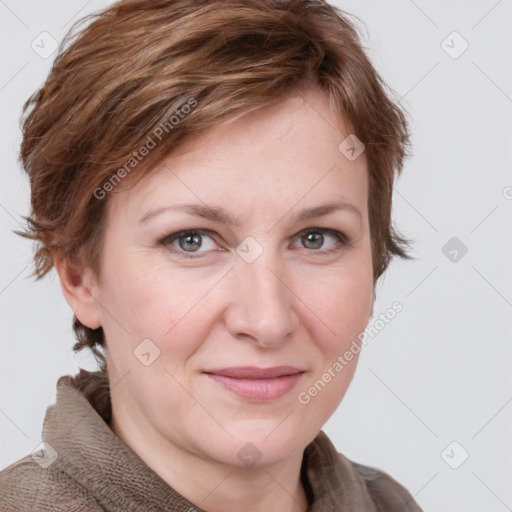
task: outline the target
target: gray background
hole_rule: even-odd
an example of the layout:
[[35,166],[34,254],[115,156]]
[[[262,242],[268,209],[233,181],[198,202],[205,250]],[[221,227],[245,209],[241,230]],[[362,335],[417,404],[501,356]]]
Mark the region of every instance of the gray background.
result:
[[[344,401],[324,428],[339,450],[354,461],[384,469],[408,488],[425,511],[512,511],[512,379],[511,375],[512,241],[512,79],[511,0],[454,1],[397,0],[335,1],[341,7],[359,18],[371,59],[409,113],[415,151],[396,187],[393,214],[398,229],[415,240],[414,261],[395,261],[379,286],[375,310],[376,317],[398,300],[405,308],[363,349],[358,370]],[[54,402],[56,381],[62,374],[75,373],[80,365],[93,370],[90,359],[72,355],[71,311],[62,296],[55,273],[36,284],[30,278],[32,250],[30,243],[12,233],[28,210],[29,187],[16,159],[20,138],[18,120],[23,102],[42,84],[53,58],[42,59],[30,46],[44,30],[60,41],[73,20],[111,3],[98,0],[0,1],[0,154],[2,181],[0,192],[0,233],[1,255],[0,280],[0,470],[34,450],[41,441],[41,429],[46,407]],[[459,245],[442,249],[453,236]],[[463,256],[460,243],[468,248]]]

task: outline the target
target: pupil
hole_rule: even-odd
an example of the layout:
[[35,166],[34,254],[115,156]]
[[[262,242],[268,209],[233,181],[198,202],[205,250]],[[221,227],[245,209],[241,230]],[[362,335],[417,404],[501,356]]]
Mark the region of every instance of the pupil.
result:
[[[190,249],[194,252],[200,248],[200,236],[198,235],[189,235],[191,236],[182,237],[179,242],[181,248],[185,250]],[[182,240],[186,240],[184,244],[183,245]],[[196,244],[197,246],[195,247],[192,245]]]
[[[310,234],[305,235],[306,241],[307,243],[312,242],[313,242],[313,247],[311,248],[319,248],[322,246],[323,240],[323,235],[321,234],[314,234],[310,233]],[[316,238],[316,243],[315,240],[315,236]]]

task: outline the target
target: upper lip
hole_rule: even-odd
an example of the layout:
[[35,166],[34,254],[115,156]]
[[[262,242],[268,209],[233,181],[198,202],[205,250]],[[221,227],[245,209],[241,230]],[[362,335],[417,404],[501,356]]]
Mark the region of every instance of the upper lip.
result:
[[301,373],[304,371],[296,367],[290,366],[280,366],[268,368],[262,368],[250,366],[246,366],[244,367],[234,367],[210,370],[205,371],[205,373],[219,375],[233,378],[248,379],[266,379]]

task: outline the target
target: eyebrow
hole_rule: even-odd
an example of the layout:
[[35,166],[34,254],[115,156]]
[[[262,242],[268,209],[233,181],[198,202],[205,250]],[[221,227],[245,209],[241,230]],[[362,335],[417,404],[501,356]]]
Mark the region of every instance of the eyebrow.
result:
[[[191,215],[222,223],[231,228],[240,226],[240,223],[233,215],[222,208],[200,204],[181,204],[179,205],[158,207],[147,212],[143,216],[140,220],[139,225],[145,223],[151,219],[167,211],[178,211],[187,213]],[[359,209],[355,205],[342,201],[329,203],[308,209],[303,210],[293,218],[295,222],[302,222],[323,216],[339,210],[345,210],[357,214],[360,219],[362,219],[362,215]]]

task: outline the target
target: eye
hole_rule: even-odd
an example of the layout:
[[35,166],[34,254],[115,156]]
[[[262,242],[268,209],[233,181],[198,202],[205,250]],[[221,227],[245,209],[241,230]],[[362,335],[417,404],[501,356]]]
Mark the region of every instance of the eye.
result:
[[[201,254],[208,251],[199,251],[200,248],[203,248],[203,242],[204,238],[211,238],[209,231],[200,229],[193,229],[175,233],[167,236],[158,243],[175,252],[183,254],[187,257],[196,257],[191,254],[197,253]],[[216,244],[212,243],[209,248],[207,243],[206,245],[206,249],[213,249]],[[178,247],[176,247],[175,242],[177,242]]]
[[[339,250],[350,244],[349,240],[343,233],[336,230],[325,228],[311,228],[302,232],[299,239],[302,246],[315,252],[324,253],[330,253],[334,251]],[[326,239],[326,237],[334,240],[326,247],[324,246]]]
[[[159,241],[159,245],[166,247],[169,250],[185,257],[192,258],[202,257],[206,253],[215,249],[216,245],[211,236],[213,233],[207,230],[199,229],[191,229],[168,235]],[[326,254],[340,250],[350,245],[350,241],[343,233],[336,230],[325,228],[310,228],[293,237],[299,240],[303,247],[317,253]],[[332,241],[328,246],[324,247],[325,243],[330,237]],[[204,239],[210,239],[210,244],[204,244]]]

